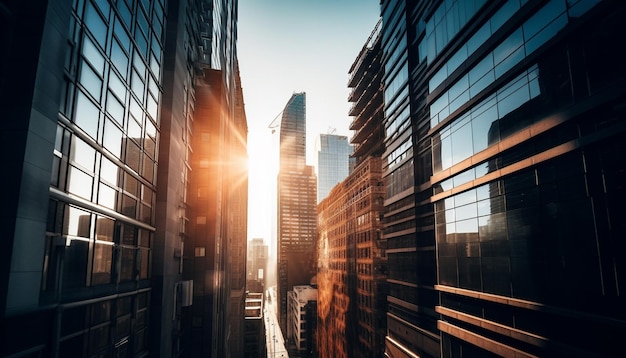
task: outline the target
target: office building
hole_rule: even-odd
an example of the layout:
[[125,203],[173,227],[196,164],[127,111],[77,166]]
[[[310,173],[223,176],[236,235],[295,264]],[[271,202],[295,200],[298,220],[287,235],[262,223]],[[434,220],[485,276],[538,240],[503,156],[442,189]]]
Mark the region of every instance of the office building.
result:
[[287,332],[287,292],[292,290],[295,285],[308,285],[315,274],[314,251],[316,236],[316,190],[317,180],[312,166],[306,165],[306,96],[303,92],[293,94],[286,105],[283,111],[275,121],[280,120],[279,124],[270,124],[280,126],[280,151],[278,181],[278,199],[277,203],[278,217],[277,272],[277,305],[279,322],[283,332]]
[[[225,165],[210,170],[224,181],[202,191],[196,190],[205,165],[203,139],[209,138],[224,149],[210,158],[224,163],[245,162],[246,121],[236,67],[236,2],[180,1],[77,1],[55,0],[0,4],[2,62],[0,68],[2,104],[11,119],[2,130],[3,145],[13,153],[6,167],[13,175],[3,177],[3,186],[9,188],[1,221],[8,234],[1,247],[0,291],[2,314],[1,356],[71,357],[94,356],[197,356],[199,351],[217,356],[243,345],[243,334],[225,335],[230,322],[243,327],[245,271],[235,269],[226,252],[238,247],[239,269],[245,265],[246,177],[244,165]],[[203,254],[210,262],[221,262],[224,278],[196,274],[195,253]],[[208,208],[207,223],[220,222],[209,236],[199,233],[201,208]],[[213,338],[199,347],[185,344],[213,324]],[[220,104],[211,103],[201,87],[207,83],[223,90]],[[234,292],[241,292],[241,306],[237,312],[227,305]],[[208,115],[206,106],[220,106],[219,116]],[[199,319],[192,314],[200,306],[210,314]],[[241,190],[230,177],[244,178]],[[216,297],[208,307],[206,296]],[[204,203],[201,194],[214,199]]]
[[352,90],[348,99],[353,103],[350,113],[354,118],[349,128],[355,131],[351,142],[357,147],[353,155],[357,166],[318,206],[318,313],[317,352],[319,357],[383,357],[386,331],[387,284],[386,279],[386,243],[382,233],[382,218],[385,192],[382,180],[382,164],[380,156],[383,150],[382,91],[380,86],[383,73],[381,68],[380,21],[376,26],[351,67],[348,85]]
[[347,136],[332,134],[321,134],[316,139],[315,152],[317,155],[316,171],[317,177],[317,204],[326,197],[334,186],[339,183],[348,175],[350,167],[350,156],[352,152],[352,147],[348,142]]
[[316,314],[317,289],[308,285],[298,285],[288,292],[287,327],[287,333],[286,338],[288,350],[293,350],[292,354],[303,355],[307,357],[311,357],[313,342],[312,343],[315,330],[317,313]]
[[447,0],[441,1],[382,1],[386,137],[383,170],[386,191],[384,235],[388,245],[389,304],[386,354],[391,357],[609,356],[621,349],[620,342],[612,337],[625,333],[626,319],[619,287],[623,285],[624,250],[620,239],[624,232],[623,188],[626,87],[625,55],[615,43],[615,35],[625,33],[626,7],[620,2],[572,1],[464,1]]
[[265,292],[265,278],[267,273],[268,257],[268,247],[262,238],[254,238],[248,242],[247,267],[247,279],[246,286],[248,291],[255,292]]
[[266,358],[267,356],[265,330],[266,332],[264,310],[264,293],[249,292],[246,294],[245,309],[244,338],[244,347],[242,357],[251,358]]

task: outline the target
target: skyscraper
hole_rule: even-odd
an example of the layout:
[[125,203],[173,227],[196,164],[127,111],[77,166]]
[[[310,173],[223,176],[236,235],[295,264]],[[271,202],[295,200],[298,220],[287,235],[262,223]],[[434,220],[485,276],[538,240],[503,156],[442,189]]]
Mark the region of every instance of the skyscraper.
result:
[[394,357],[545,356],[605,356],[622,349],[613,336],[626,333],[623,292],[625,255],[623,237],[625,217],[621,204],[626,196],[622,181],[626,169],[625,124],[626,85],[625,54],[616,48],[613,35],[626,32],[626,6],[617,2],[575,1],[464,1],[447,0],[441,1],[382,1],[384,65],[386,147],[383,174],[387,193],[384,235],[388,243],[389,299],[387,354]]
[[318,317],[317,348],[319,357],[379,357],[384,355],[384,345],[386,330],[387,285],[386,278],[386,242],[382,234],[382,217],[385,191],[382,180],[382,164],[380,156],[383,150],[382,138],[383,134],[383,92],[380,86],[384,71],[381,65],[382,53],[379,21],[349,70],[350,75],[348,86],[352,89],[349,99],[353,104],[349,114],[355,117],[349,127],[355,131],[351,141],[357,148],[353,154],[356,164],[354,169],[318,206]]
[[352,148],[348,141],[347,136],[331,134],[320,134],[316,141],[317,165],[316,164],[318,184],[317,185],[317,201],[318,203],[327,196],[332,188],[343,180],[349,174],[349,160],[352,152]]
[[[1,243],[0,298],[3,313],[0,355],[65,357],[102,356],[192,356],[198,353],[182,340],[211,325],[215,339],[198,348],[219,357],[234,344],[241,346],[235,325],[243,325],[243,302],[245,255],[246,186],[245,164],[245,149],[246,127],[242,96],[236,73],[236,1],[90,1],[51,0],[0,4],[0,45],[4,52],[0,68],[1,101],[10,119],[2,129],[3,146],[13,153],[5,168],[14,174],[3,176],[3,187],[8,188],[2,219],[8,238]],[[210,158],[222,164],[209,170],[224,181],[204,190],[190,190],[206,167],[202,139],[211,138],[224,150]],[[215,199],[207,205],[206,223],[219,223],[210,234],[200,236],[193,226],[202,224],[197,210],[203,206],[201,195]],[[218,278],[196,275],[195,252],[207,257],[213,274],[216,266],[223,270]],[[200,87],[206,82],[223,89],[220,103],[210,103]],[[241,292],[241,313],[229,308],[227,301]],[[200,304],[209,319],[199,320],[191,314]],[[219,106],[219,116],[207,115],[206,106]],[[205,295],[215,297],[210,308],[203,304]],[[228,258],[225,250],[242,253]],[[230,177],[245,178],[238,184]]]
[[294,93],[286,105],[280,117],[280,151],[278,181],[278,243],[277,247],[278,285],[277,283],[279,322],[283,332],[286,332],[287,292],[293,289],[293,286],[309,284],[315,273],[314,262],[314,248],[316,236],[316,178],[312,166],[306,165],[306,108],[305,93]]

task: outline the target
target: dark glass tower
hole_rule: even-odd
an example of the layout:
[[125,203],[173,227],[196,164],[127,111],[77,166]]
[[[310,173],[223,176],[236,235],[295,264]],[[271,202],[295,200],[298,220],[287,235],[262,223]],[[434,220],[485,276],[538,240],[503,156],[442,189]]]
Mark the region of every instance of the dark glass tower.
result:
[[[8,173],[1,180],[7,192],[0,221],[7,234],[0,247],[0,307],[3,317],[0,338],[0,356],[82,357],[193,356],[201,349],[203,356],[228,356],[242,347],[243,314],[245,267],[246,172],[232,163],[245,161],[246,126],[242,95],[236,70],[236,1],[55,0],[0,3],[0,91],[7,119],[0,130]],[[210,168],[223,181],[204,191],[189,191],[207,167],[201,139],[211,138],[222,149],[210,159],[224,165]],[[203,237],[191,228],[203,220],[192,212],[202,206],[200,194],[211,198],[206,223],[219,222],[218,229]],[[192,275],[196,256],[208,257],[222,269],[217,280]],[[208,83],[221,90],[219,115],[198,117],[209,101],[200,87]],[[195,348],[182,342],[207,326],[212,327],[215,339]],[[207,305],[199,291],[208,283],[210,294],[218,298]],[[210,318],[197,320],[191,313],[199,305]],[[237,298],[242,305],[231,304]]]
[[623,236],[625,212],[621,207],[626,195],[624,188],[626,123],[626,71],[622,65],[626,57],[615,45],[613,37],[626,31],[626,6],[617,2],[575,1],[443,1],[383,1],[383,47],[385,54],[386,190],[385,236],[389,245],[388,256],[390,285],[387,351],[393,357],[436,356],[452,357],[525,356],[608,356],[621,350],[621,342],[612,338],[626,333],[623,287],[625,261]]
[[292,290],[295,285],[308,285],[315,272],[314,263],[314,247],[316,236],[316,187],[317,181],[312,167],[305,164],[306,158],[306,98],[305,93],[294,93],[282,112],[280,126],[280,152],[278,182],[278,271],[278,300],[279,322],[283,331],[286,332],[287,308],[287,292]]

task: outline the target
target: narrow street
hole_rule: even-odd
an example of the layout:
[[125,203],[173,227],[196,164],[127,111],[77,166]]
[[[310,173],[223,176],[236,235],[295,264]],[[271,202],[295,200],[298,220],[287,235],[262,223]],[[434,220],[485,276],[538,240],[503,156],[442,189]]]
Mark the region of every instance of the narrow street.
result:
[[268,358],[281,357],[289,357],[284,341],[283,335],[277,320],[276,309],[276,298],[275,287],[271,286],[266,292],[265,312],[264,313],[265,320],[267,356]]

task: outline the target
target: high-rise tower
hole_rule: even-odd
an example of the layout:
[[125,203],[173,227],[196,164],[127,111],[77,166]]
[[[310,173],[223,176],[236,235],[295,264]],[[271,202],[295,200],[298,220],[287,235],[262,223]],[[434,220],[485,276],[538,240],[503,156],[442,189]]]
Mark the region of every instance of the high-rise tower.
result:
[[347,136],[332,134],[320,134],[316,141],[316,145],[317,163],[316,167],[318,183],[317,188],[317,199],[318,203],[328,195],[333,187],[344,179],[349,173],[352,150],[352,146],[349,144]]
[[626,7],[622,2],[574,1],[459,1],[391,1],[382,1],[385,98],[385,147],[383,173],[386,189],[384,235],[387,241],[389,294],[387,354],[394,357],[609,356],[622,349],[614,333],[626,333],[623,287],[625,283],[624,212],[626,157],[626,85],[625,54],[615,44],[614,34],[626,33]]
[[[5,167],[11,175],[2,176],[2,185],[7,191],[0,221],[7,235],[0,245],[0,307],[1,313],[0,356],[90,357],[95,356],[237,356],[242,344],[245,268],[247,172],[245,164],[247,127],[236,66],[237,1],[40,0],[27,2],[3,2],[0,6],[0,97],[7,119],[0,132],[7,158]],[[213,182],[199,185],[208,172]],[[187,344],[198,335],[202,344]],[[221,149],[208,153],[207,146]]]
[[281,113],[280,132],[280,151],[278,182],[278,243],[277,248],[278,282],[277,286],[279,319],[282,330],[286,333],[287,292],[292,290],[294,285],[308,285],[314,274],[314,247],[316,235],[316,178],[312,166],[306,165],[306,98],[305,93],[294,93]]

